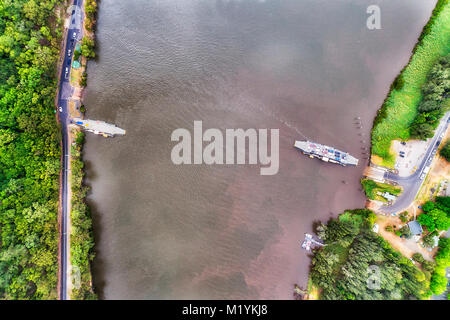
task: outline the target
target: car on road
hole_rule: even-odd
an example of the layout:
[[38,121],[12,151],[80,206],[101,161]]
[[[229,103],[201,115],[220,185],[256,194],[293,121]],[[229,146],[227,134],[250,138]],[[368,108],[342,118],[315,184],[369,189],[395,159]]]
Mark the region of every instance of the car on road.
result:
[[62,107],[59,107],[59,112],[61,112],[62,114],[63,110]]
[[420,180],[423,180],[425,178],[426,174],[424,173],[422,173],[421,177],[420,175]]
[[74,40],[77,36],[77,32],[74,32],[73,35]]
[[65,77],[67,80],[69,72],[69,68],[67,66],[65,69]]
[[68,51],[68,56],[70,59],[72,51],[70,48]]

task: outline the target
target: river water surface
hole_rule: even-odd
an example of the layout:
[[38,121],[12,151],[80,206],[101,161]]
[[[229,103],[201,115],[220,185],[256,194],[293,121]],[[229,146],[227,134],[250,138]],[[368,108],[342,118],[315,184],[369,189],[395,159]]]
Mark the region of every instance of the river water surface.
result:
[[[366,161],[362,156],[363,147],[368,148],[371,123],[388,90],[389,85],[406,62],[421,30],[429,16],[435,1],[411,0],[190,0],[101,0],[99,8],[97,38],[99,58],[88,65],[89,78],[85,102],[88,118],[105,120],[127,130],[127,136],[109,139],[88,134],[84,152],[95,229],[96,255],[93,267],[95,287],[101,298],[110,299],[291,299],[294,282],[305,287],[310,259],[300,247],[305,232],[311,232],[313,221],[325,221],[345,209],[364,207],[365,199],[358,183]],[[276,176],[261,176],[256,165],[213,166],[203,165],[174,165],[171,161],[171,132],[177,128],[193,129],[193,120],[203,120],[203,128],[264,128],[280,130],[280,170]],[[313,140],[347,151],[361,160],[358,167],[342,167],[307,158],[293,148],[294,139],[303,139],[302,133]],[[377,3],[381,9],[382,30],[366,29],[367,7]],[[354,117],[361,117],[362,129],[357,128]]]

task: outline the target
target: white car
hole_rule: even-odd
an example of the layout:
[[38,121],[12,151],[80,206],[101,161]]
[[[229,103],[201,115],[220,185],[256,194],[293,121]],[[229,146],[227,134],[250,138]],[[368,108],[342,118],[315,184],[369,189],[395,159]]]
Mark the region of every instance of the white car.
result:
[[426,174],[424,173],[422,173],[422,175],[420,177],[421,181],[422,180],[425,178]]
[[77,37],[77,33],[75,31],[73,34],[73,38],[76,38]]
[[68,51],[68,56],[70,59],[71,55],[72,50],[70,48]]
[[59,112],[61,112],[62,114],[63,110],[62,107],[59,107]]

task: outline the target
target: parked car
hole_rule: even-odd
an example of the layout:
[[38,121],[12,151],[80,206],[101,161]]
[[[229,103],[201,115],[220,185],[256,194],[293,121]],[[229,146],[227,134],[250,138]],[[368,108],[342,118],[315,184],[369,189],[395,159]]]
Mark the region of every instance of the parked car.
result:
[[400,154],[400,157],[404,158],[405,156],[402,154]]
[[422,173],[422,175],[420,177],[421,181],[422,180],[425,178],[426,174],[424,173]]
[[402,145],[406,145],[406,142],[402,141],[401,143]]

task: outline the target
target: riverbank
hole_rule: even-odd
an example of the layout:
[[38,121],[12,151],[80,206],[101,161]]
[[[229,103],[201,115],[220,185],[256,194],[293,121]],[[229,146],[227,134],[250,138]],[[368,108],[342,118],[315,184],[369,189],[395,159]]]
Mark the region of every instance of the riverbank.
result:
[[[92,278],[91,265],[95,255],[94,250],[94,242],[91,213],[86,201],[88,189],[84,182],[84,163],[82,159],[82,152],[84,144],[84,133],[77,127],[69,127],[70,132],[71,150],[70,154],[71,172],[71,205],[70,260],[72,268],[71,274],[72,282],[71,299],[81,300],[90,299],[98,299],[94,291]],[[87,63],[89,59],[95,57],[94,50],[95,40],[95,19],[97,8],[97,4],[95,0],[86,0],[84,4],[83,17],[83,39],[81,44],[74,52],[74,59],[80,62],[78,70],[72,75],[71,82],[75,89],[73,99],[69,105],[69,110],[71,117],[82,117],[85,111],[85,107],[82,103],[83,94],[87,79]]]
[[394,81],[386,98],[374,121],[372,132],[372,155],[371,159],[372,163],[386,167],[393,168],[395,163],[395,157],[391,149],[391,144],[394,139],[406,140],[410,137],[409,128],[417,114],[417,107],[422,99],[422,94],[421,89],[426,80],[431,69],[437,60],[450,52],[450,7],[447,0],[439,0],[428,23],[424,27],[409,62]]
[[[317,228],[317,234],[328,245],[314,253],[308,290],[316,293],[320,290],[320,299],[366,299],[370,298],[383,299],[404,299],[408,297],[427,299],[430,295],[430,273],[420,269],[399,253],[397,248],[393,249],[387,240],[377,235],[380,226],[373,227],[377,218],[371,210],[359,210],[347,211]],[[375,119],[372,131],[372,155],[371,160],[373,164],[393,168],[395,163],[395,157],[392,153],[391,144],[394,139],[409,139],[409,127],[417,115],[417,107],[422,99],[422,85],[426,82],[428,74],[438,59],[448,54],[450,50],[448,43],[449,35],[450,9],[447,5],[449,0],[439,0],[428,23],[424,27],[409,62],[397,77],[391,86],[390,91]],[[381,283],[376,292],[365,290],[367,277],[363,277],[359,280],[358,273],[364,273],[375,259],[377,263],[377,272],[385,279],[391,277],[389,267],[379,263],[380,255],[384,256],[408,277],[414,280],[406,287],[389,288],[391,284]],[[361,182],[368,199],[386,201],[381,195],[384,191],[397,196],[401,192],[401,188],[375,182],[364,178]],[[380,224],[383,228],[380,234],[385,235],[384,224]],[[361,241],[365,238],[373,241]],[[413,254],[409,252],[408,259]],[[308,299],[317,299],[316,296]],[[361,285],[356,284],[360,280]]]

